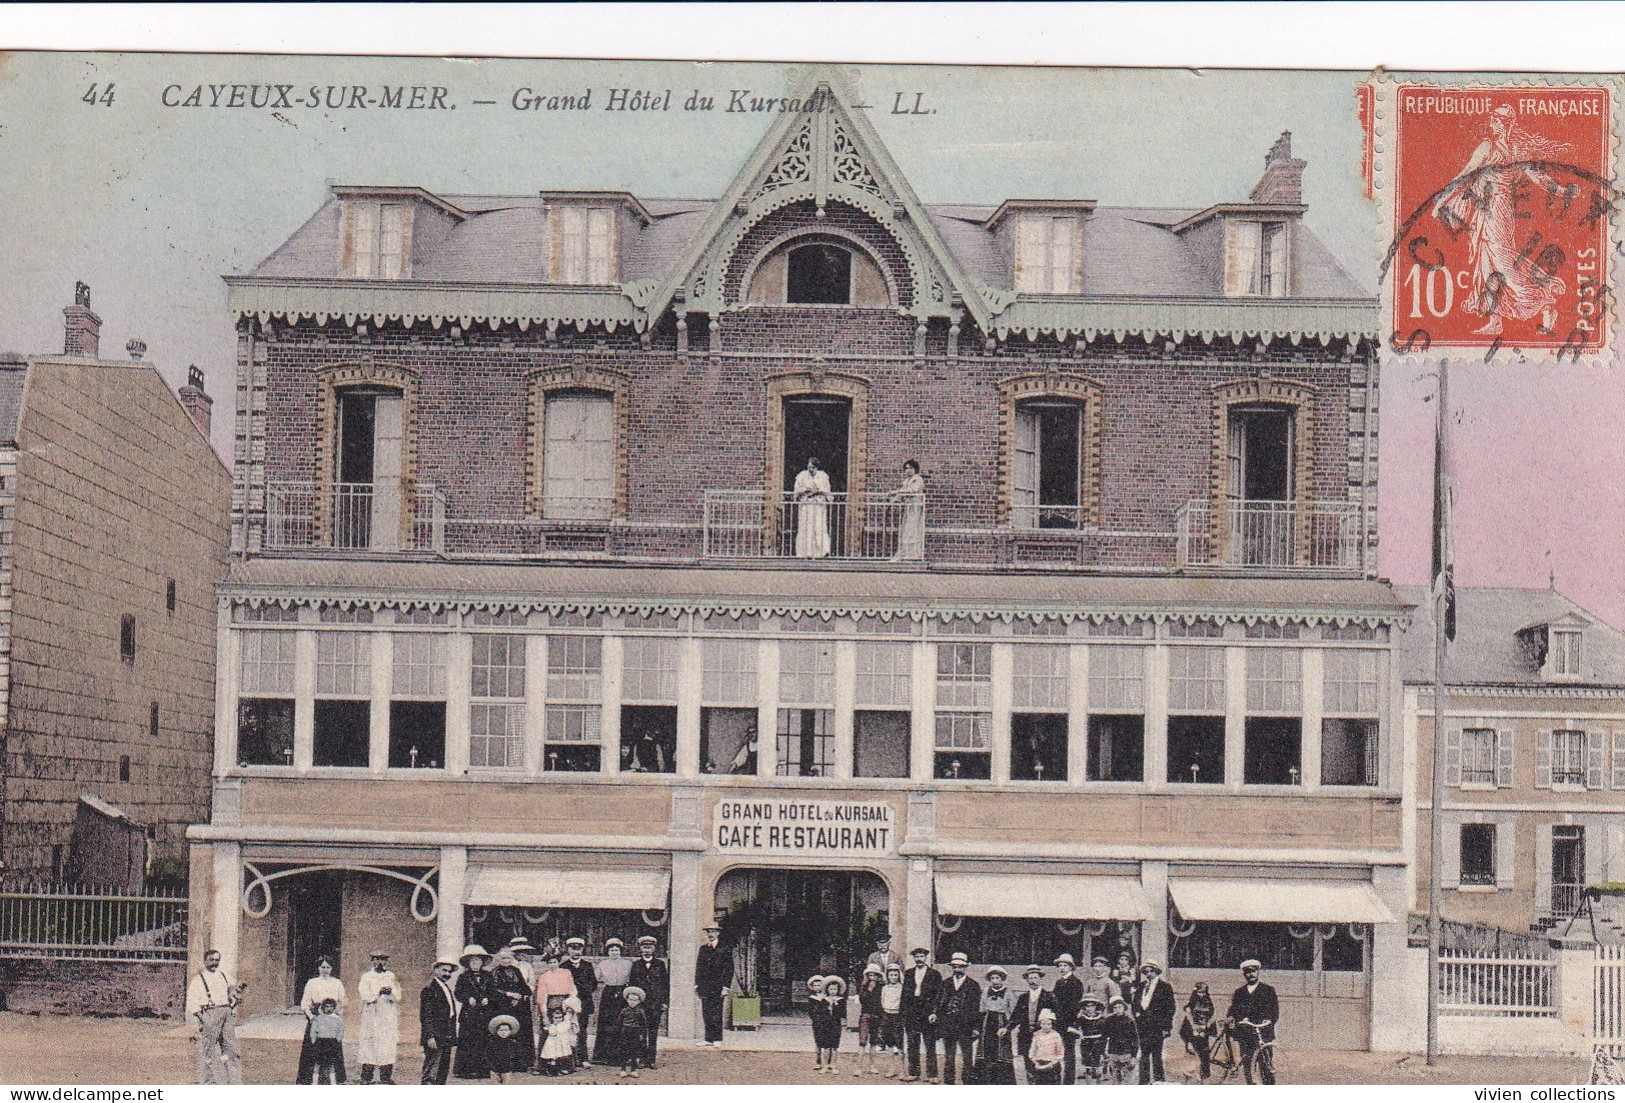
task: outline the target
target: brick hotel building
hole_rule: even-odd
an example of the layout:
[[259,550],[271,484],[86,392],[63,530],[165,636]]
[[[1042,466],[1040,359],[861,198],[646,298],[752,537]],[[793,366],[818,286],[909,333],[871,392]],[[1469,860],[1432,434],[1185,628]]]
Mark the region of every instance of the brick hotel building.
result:
[[1371,1011],[1395,1000],[1404,948],[1410,808],[1392,647],[1409,608],[1376,574],[1377,304],[1303,223],[1302,170],[1283,134],[1250,197],[1216,194],[1203,209],[1111,207],[1077,195],[952,206],[923,203],[837,78],[811,70],[792,91],[819,108],[778,118],[719,199],[663,200],[614,191],[444,196],[413,187],[343,186],[253,272],[226,281],[239,341],[233,568],[221,588],[213,818],[192,830],[197,952],[215,944],[251,983],[250,1012],[293,1003],[318,954],[338,949],[346,976],[381,942],[404,977],[473,940],[583,933],[595,955],[609,935],[657,934],[673,966],[672,1037],[698,1035],[691,978],[701,923],[721,917],[740,977],[770,1017],[796,1008],[808,973],[843,968],[877,929],[988,965],[1128,949],[1166,962],[1181,993],[1197,978],[1228,988],[1241,957],[1262,957],[1286,1004],[1288,1044],[1394,1048],[1398,1030]]

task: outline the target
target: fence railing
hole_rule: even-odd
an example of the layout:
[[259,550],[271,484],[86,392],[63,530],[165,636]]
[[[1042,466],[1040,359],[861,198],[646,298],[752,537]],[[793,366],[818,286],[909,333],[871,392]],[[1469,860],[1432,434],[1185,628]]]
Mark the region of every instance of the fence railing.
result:
[[1177,562],[1179,567],[1219,567],[1286,568],[1343,572],[1361,568],[1364,536],[1360,503],[1343,501],[1310,502],[1235,500],[1214,504],[1206,500],[1190,500],[1176,514]]
[[845,493],[797,500],[791,492],[773,496],[759,491],[706,491],[704,501],[704,555],[708,558],[882,559],[921,560],[924,553],[924,500],[890,495],[852,495]]
[[1548,1018],[1556,1016],[1555,993],[1555,962],[1520,958],[1441,957],[1439,963],[1439,1009],[1441,1014],[1503,1017]]
[[[1503,929],[1489,925],[1442,919],[1441,924],[1441,954],[1446,957],[1527,959],[1546,960],[1551,956],[1549,935]],[[1408,936],[1419,944],[1427,938],[1427,914],[1409,913]]]
[[187,953],[188,899],[184,892],[132,894],[119,891],[59,885],[0,891],[0,958],[104,960],[108,961],[183,961]]
[[266,488],[266,517],[264,545],[272,549],[324,548],[389,551],[442,551],[445,522],[445,500],[433,485],[423,484],[411,487],[397,483],[338,483],[327,486],[304,482],[270,482]]
[[1551,887],[1551,915],[1554,919],[1566,920],[1575,915],[1585,895],[1587,886],[1583,884],[1554,883]]

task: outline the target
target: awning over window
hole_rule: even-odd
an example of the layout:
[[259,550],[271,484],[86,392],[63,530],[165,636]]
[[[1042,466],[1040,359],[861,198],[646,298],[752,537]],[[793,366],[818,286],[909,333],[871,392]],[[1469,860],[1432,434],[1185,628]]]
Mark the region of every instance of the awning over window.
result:
[[588,870],[557,870],[527,867],[482,866],[470,870],[466,900],[467,904],[538,908],[584,908],[662,910],[667,909],[670,872],[656,869]]
[[1151,916],[1140,881],[1128,877],[1033,873],[976,873],[940,872],[935,878],[938,913],[957,916],[1042,918],[1064,920],[1145,920]]
[[1172,879],[1169,888],[1180,917],[1186,920],[1309,923],[1392,923],[1395,918],[1367,882],[1256,878],[1244,880],[1208,879]]

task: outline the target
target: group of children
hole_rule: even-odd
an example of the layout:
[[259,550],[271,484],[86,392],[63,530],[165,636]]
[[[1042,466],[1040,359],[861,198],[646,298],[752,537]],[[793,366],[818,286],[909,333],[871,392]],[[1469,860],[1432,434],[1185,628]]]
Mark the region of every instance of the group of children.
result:
[[[621,994],[622,1005],[612,1026],[602,1035],[595,1055],[601,1064],[621,1063],[620,1078],[641,1077],[640,1069],[649,1063],[648,1044],[650,1024],[648,1011],[642,1006],[647,996],[640,986],[626,986]],[[549,1011],[538,1063],[544,1075],[556,1077],[575,1073],[575,1049],[577,1042],[579,1001],[573,996]]]

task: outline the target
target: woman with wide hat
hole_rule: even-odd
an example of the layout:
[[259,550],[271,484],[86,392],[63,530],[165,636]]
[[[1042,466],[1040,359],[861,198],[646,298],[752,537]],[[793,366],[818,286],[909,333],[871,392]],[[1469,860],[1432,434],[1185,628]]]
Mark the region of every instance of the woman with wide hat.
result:
[[[531,1071],[535,1063],[533,1028],[533,996],[530,986],[518,964],[515,946],[511,943],[498,950],[491,969],[492,980],[497,993],[496,1010],[513,1018],[517,1025],[513,1033],[505,1037],[493,1037],[490,1048],[492,1070],[500,1074]],[[520,948],[529,951],[529,943],[522,943]]]
[[479,944],[468,944],[458,960],[463,970],[456,983],[454,993],[459,1008],[458,1041],[453,1072],[458,1079],[489,1079],[492,1071],[492,1045],[495,1040],[489,1030],[491,1019],[502,1011],[499,1002],[501,998],[492,975],[487,968],[491,956]]

